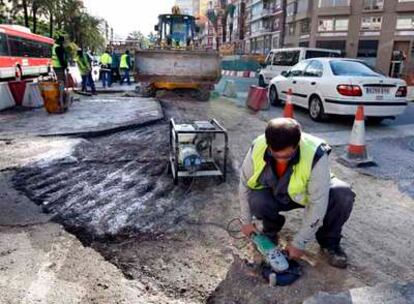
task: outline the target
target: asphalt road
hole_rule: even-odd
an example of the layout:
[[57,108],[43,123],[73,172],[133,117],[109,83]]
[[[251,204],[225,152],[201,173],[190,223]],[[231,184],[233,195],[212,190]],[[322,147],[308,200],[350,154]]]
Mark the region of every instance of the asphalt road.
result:
[[[313,121],[309,118],[307,110],[299,108],[295,108],[295,117],[302,125],[306,129],[316,132],[341,131],[349,129],[353,122],[353,117],[333,116],[332,115],[328,121],[322,123]],[[223,92],[226,80],[233,80],[235,83],[236,89],[238,96],[235,102],[241,105],[244,105],[248,92],[249,86],[257,84],[257,78],[243,78],[224,76],[216,86],[216,90],[219,92]],[[414,124],[414,102],[409,102],[409,105],[404,113],[394,120],[385,120],[379,125],[371,125],[367,122],[367,129],[373,128],[377,129],[386,128],[389,126],[396,126],[401,125]],[[268,119],[281,116],[284,108],[271,106],[269,110],[261,113],[264,119]]]

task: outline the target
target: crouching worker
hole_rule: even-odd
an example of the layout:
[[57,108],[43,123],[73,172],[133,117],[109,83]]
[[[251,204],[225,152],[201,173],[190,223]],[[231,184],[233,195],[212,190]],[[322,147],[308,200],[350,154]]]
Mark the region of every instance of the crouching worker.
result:
[[347,265],[347,256],[340,245],[342,227],[348,219],[352,211],[355,195],[348,184],[330,175],[329,154],[331,149],[323,140],[301,131],[299,123],[289,118],[277,118],[269,122],[264,134],[255,139],[245,158],[241,170],[239,193],[241,208],[241,217],[244,231],[251,228],[252,215],[263,223],[263,232],[271,238],[276,239],[285,222],[285,217],[279,213],[298,208],[304,208],[304,215],[300,229],[286,248],[289,258],[300,259],[304,253],[304,249],[307,243],[315,236],[330,265],[344,269]]

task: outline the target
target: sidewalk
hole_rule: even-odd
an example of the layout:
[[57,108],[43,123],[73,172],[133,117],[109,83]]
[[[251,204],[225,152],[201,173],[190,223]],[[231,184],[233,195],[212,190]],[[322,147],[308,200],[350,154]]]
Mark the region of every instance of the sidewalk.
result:
[[48,114],[43,108],[31,110],[11,109],[0,113],[0,138],[5,139],[12,139],[17,137],[36,136],[51,136],[74,135],[87,137],[100,135],[144,124],[158,120],[164,116],[159,102],[154,99],[135,97],[101,96],[95,96],[93,97],[81,97],[80,101],[73,103],[68,112],[61,114]]

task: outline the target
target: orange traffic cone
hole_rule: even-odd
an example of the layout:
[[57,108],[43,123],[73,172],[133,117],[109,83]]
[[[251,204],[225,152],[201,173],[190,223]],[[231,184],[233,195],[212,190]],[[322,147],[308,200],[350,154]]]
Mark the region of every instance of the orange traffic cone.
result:
[[353,167],[368,166],[376,165],[372,158],[368,155],[365,143],[365,126],[364,109],[362,105],[359,105],[356,112],[355,119],[348,146],[345,155],[339,158],[339,160],[346,165]]
[[283,116],[286,118],[294,118],[293,112],[294,112],[292,100],[292,90],[293,89],[289,88],[286,97],[286,101],[284,109]]

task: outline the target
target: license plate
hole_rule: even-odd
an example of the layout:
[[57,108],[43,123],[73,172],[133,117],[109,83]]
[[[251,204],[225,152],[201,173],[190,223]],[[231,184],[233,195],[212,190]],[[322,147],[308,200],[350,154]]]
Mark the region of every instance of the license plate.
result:
[[390,93],[390,89],[385,87],[369,87],[367,88],[366,89],[366,93],[368,94],[383,95],[388,94]]
[[377,95],[376,98],[376,100],[383,100],[384,98],[384,96],[382,95]]

